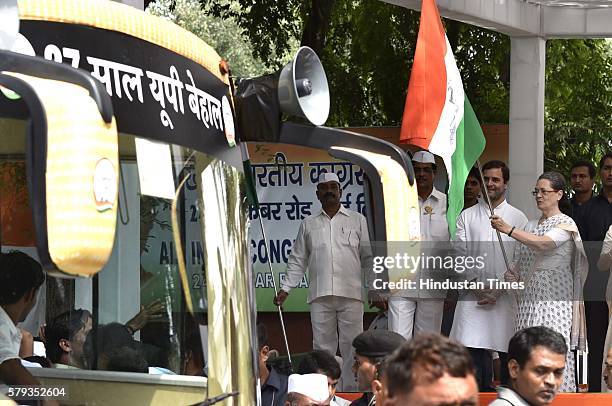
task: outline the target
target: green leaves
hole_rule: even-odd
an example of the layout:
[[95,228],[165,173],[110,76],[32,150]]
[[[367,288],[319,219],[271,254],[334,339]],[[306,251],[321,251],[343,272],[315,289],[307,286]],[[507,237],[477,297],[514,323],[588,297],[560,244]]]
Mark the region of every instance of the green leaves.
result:
[[[253,56],[254,48],[249,38],[243,34],[243,30],[234,17],[228,16],[222,18],[214,16],[210,8],[202,8],[198,0],[158,0],[147,7],[149,13],[169,19],[199,37],[216,50],[219,55],[229,61],[233,76],[246,77],[259,76],[270,72],[265,63]],[[233,10],[232,2],[217,3],[219,7],[226,5],[229,11]]]
[[309,3],[298,0],[232,0],[219,1],[201,0],[199,1],[210,14],[223,20],[228,18],[234,20],[241,29],[241,33],[248,37],[253,46],[253,56],[262,61],[265,67],[270,71],[280,69],[297,49],[303,26],[304,15],[308,10]]
[[610,43],[605,40],[549,40],[547,46],[545,121],[545,169],[557,169],[568,176],[571,164],[579,160],[587,160],[596,164],[602,155],[612,147],[612,123],[610,119],[612,112],[612,57]]
[[[166,7],[161,13],[201,37],[227,59],[237,76],[258,76],[280,68],[289,60],[300,44],[318,47],[325,41],[320,56],[326,71],[331,92],[331,109],[327,126],[398,126],[401,122],[419,22],[419,12],[377,1],[368,0],[159,0],[150,7]],[[612,131],[612,55],[609,40],[548,40],[547,46],[545,125],[545,169],[557,169],[567,174],[573,161],[583,157],[596,163],[605,150],[609,150]],[[484,123],[507,123],[509,114],[510,40],[507,36],[456,21],[444,20],[447,32],[467,94],[480,121]]]

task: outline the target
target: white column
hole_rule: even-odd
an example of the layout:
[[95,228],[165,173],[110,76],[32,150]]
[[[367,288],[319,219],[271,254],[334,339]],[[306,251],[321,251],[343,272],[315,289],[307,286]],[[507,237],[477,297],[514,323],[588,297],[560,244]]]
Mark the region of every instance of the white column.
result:
[[92,302],[92,278],[75,278],[75,296],[74,309],[85,309],[91,312],[93,307]]
[[112,0],[114,1],[128,5],[132,6],[141,10],[144,10],[144,0]]
[[511,64],[509,126],[509,161],[510,175],[509,202],[524,212],[530,219],[535,218],[538,214],[534,199],[531,194],[538,176],[543,172],[544,152],[544,102],[545,80],[545,49],[546,41],[539,37],[511,37]]
[[[128,200],[126,203],[120,191],[119,195],[121,210],[128,212],[129,221],[124,225],[119,215],[117,219],[117,228],[112,255],[106,265],[99,273],[99,320],[100,324],[115,322],[125,323],[140,310],[140,205],[138,176],[136,164],[132,163],[122,163],[122,182],[124,182]],[[120,190],[124,189],[120,184]]]

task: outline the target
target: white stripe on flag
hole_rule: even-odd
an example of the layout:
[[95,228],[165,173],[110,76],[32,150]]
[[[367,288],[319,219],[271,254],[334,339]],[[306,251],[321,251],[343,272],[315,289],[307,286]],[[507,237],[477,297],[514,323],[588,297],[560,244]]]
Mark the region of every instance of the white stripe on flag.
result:
[[447,50],[444,61],[446,70],[447,80],[446,100],[435,132],[429,146],[429,151],[441,157],[445,164],[449,182],[452,177],[452,171],[451,158],[456,148],[456,143],[457,129],[463,118],[464,114],[464,101],[465,95],[460,74],[457,67],[451,47],[446,36],[445,37]]

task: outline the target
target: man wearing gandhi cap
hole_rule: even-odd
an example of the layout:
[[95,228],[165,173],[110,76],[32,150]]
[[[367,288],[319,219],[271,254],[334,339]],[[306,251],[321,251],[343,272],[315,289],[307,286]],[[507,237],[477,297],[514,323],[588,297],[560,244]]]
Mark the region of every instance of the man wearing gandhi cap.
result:
[[338,177],[335,173],[323,173],[320,177],[317,186],[316,195],[322,206],[321,210],[303,220],[301,224],[287,264],[286,279],[281,282],[281,288],[274,300],[275,304],[282,305],[289,293],[290,289],[297,286],[308,270],[309,287],[308,302],[310,306],[311,321],[313,333],[313,348],[335,354],[339,346],[343,362],[340,388],[345,391],[354,389],[355,385],[351,370],[353,355],[351,343],[356,336],[363,331],[363,280],[371,263],[372,256],[367,226],[365,217],[359,213],[344,208],[340,202],[342,191]]
[[[412,159],[419,199],[421,239],[424,243],[423,247],[431,248],[433,242],[444,241],[448,242],[450,238],[446,217],[447,211],[447,196],[434,187],[434,181],[437,169],[434,155],[427,150],[414,152]],[[407,290],[393,296],[389,300],[389,329],[402,335],[409,340],[416,334],[420,332],[440,332],[442,322],[445,292],[439,291],[431,291]]]
[[288,381],[288,391],[285,406],[326,406],[330,405],[331,397],[328,390],[328,381],[325,375],[312,373],[302,375],[296,374],[290,375]]

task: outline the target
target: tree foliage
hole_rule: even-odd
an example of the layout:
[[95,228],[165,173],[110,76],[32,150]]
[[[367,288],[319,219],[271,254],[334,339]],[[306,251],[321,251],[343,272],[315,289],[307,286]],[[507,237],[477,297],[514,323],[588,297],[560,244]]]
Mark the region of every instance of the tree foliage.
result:
[[[222,2],[210,0],[179,0],[202,3],[206,16],[232,21],[239,29],[229,39],[247,38],[254,58],[269,70],[276,70],[287,62],[299,43],[310,46],[317,51],[325,67],[331,92],[331,111],[327,126],[395,126],[401,123],[410,70],[418,31],[419,12],[372,0],[227,0]],[[545,165],[547,169],[556,168],[566,173],[574,160],[584,158],[596,162],[604,151],[610,148],[612,97],[610,92],[612,79],[610,43],[604,40],[549,40],[547,45],[545,128]],[[504,35],[459,22],[445,20],[447,34],[455,55],[467,94],[480,121],[484,123],[507,123],[509,115],[510,39]],[[230,63],[235,67],[237,63],[230,58]],[[238,45],[229,43],[228,48]]]
[[262,60],[268,68],[280,69],[299,42],[305,13],[309,4],[301,0],[238,0],[221,2],[213,0],[200,0],[201,4],[214,15],[223,19],[229,18],[234,19],[254,46],[253,53],[255,57]]
[[601,40],[552,40],[547,43],[545,132],[545,166],[549,169],[557,169],[568,175],[572,163],[583,159],[597,163],[603,154],[612,148],[612,121],[610,120],[612,111],[612,54],[609,41]]
[[215,17],[207,8],[202,8],[197,0],[158,0],[148,5],[147,12],[165,18],[190,31],[216,50],[219,55],[230,62],[233,75],[240,76],[257,76],[267,72],[266,67],[262,60],[254,56],[254,50],[250,40],[243,34],[243,30],[233,18],[223,18]]
[[[231,8],[229,4],[219,5],[212,1],[200,0],[218,16],[235,18],[255,46],[255,56],[267,59],[267,66],[278,70],[287,59],[287,55],[292,49],[283,42],[289,37],[301,38],[301,44],[310,46],[317,51],[325,67],[332,94],[332,105],[328,125],[343,126],[398,125],[401,121],[410,70],[418,31],[419,12],[376,1],[322,0],[299,1],[293,0],[234,0],[240,6]],[[507,122],[509,77],[509,61],[502,49],[509,49],[509,40],[504,36],[461,23],[448,22],[450,42],[457,45],[458,65],[465,79],[474,78],[473,85],[465,88],[477,113],[489,122]],[[274,47],[282,57],[271,56],[270,51]]]
[[466,24],[447,20],[447,28],[449,40],[453,47],[458,67],[461,74],[466,93],[481,123],[507,123],[509,115],[510,59],[510,41],[508,37],[501,34]]

